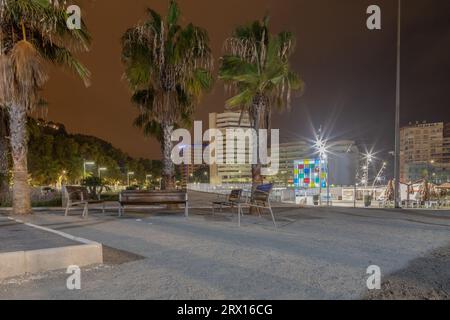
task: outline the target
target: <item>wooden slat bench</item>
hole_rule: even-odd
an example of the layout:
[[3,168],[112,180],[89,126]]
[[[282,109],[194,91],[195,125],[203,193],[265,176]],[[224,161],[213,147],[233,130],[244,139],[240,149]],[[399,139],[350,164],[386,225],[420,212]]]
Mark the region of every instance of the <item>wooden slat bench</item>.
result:
[[222,211],[222,207],[229,207],[233,210],[234,207],[238,207],[238,205],[241,201],[241,199],[243,191],[242,189],[235,189],[237,190],[232,190],[226,201],[217,201],[212,203],[212,213],[214,214],[215,207],[218,206]]
[[119,210],[119,218],[125,213],[125,206],[143,206],[164,205],[185,204],[185,216],[188,217],[188,212],[189,206],[188,195],[186,192],[168,191],[124,191],[120,193],[119,200],[120,205]]
[[88,208],[89,204],[102,204],[102,212],[105,213],[105,202],[101,200],[99,194],[97,199],[92,198],[88,191],[86,187],[80,186],[65,186],[66,191],[65,195],[67,204],[66,203],[65,216],[68,216],[71,207],[80,205],[84,206],[83,210],[82,217],[86,218],[88,215]]
[[271,207],[270,198],[271,193],[273,188],[273,184],[265,184],[258,186],[249,202],[240,204],[238,206],[238,225],[240,228],[241,222],[241,215],[243,215],[243,210],[242,212],[243,207],[252,208],[256,208],[261,215],[261,209],[266,209],[270,212],[274,226],[277,230],[277,226],[273,211]]

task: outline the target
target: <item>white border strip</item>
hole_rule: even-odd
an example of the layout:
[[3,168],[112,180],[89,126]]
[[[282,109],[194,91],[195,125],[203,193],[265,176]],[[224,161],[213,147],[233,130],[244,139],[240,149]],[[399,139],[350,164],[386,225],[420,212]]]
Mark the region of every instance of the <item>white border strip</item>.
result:
[[100,243],[83,238],[73,236],[69,234],[51,229],[41,226],[29,223],[27,223],[21,220],[15,219],[11,217],[7,217],[8,219],[16,222],[17,223],[23,224],[30,227],[35,228],[40,230],[58,235],[73,241],[78,242],[85,244],[101,245]]

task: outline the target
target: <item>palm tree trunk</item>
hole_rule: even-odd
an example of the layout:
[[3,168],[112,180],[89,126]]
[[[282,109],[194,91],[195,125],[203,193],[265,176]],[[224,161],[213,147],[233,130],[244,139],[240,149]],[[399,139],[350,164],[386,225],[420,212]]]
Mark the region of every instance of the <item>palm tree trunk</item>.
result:
[[253,129],[256,130],[257,142],[256,140],[257,146],[256,150],[257,154],[257,163],[252,165],[252,199],[257,187],[263,183],[263,178],[261,174],[262,164],[261,164],[259,144],[259,129],[261,129],[262,121],[261,123],[262,118],[265,114],[266,108],[268,104],[268,98],[261,94],[259,94],[254,97],[251,110],[251,114],[253,125]]
[[[9,189],[8,177],[9,167],[9,150],[7,141],[5,136],[1,132],[0,136],[0,204],[4,202],[8,199]],[[1,127],[0,130],[1,131]]]
[[8,179],[9,175],[9,150],[7,138],[8,135],[6,110],[1,108],[0,109],[0,205],[5,202],[9,197],[9,183]]
[[162,126],[163,134],[163,143],[162,147],[163,155],[163,171],[162,190],[175,190],[174,177],[174,165],[172,161],[171,156],[173,145],[171,139],[173,131],[173,125],[168,122],[163,122]]
[[24,215],[32,213],[31,207],[30,190],[28,182],[28,177],[27,158],[28,148],[27,117],[27,113],[25,107],[15,103],[8,108],[10,124],[10,134],[11,152],[13,163],[13,213],[17,215]]

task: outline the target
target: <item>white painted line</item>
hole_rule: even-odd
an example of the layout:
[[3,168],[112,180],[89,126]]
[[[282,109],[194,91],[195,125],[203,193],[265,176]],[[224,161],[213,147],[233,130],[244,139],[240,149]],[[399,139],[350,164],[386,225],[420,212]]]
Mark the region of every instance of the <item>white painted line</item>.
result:
[[51,229],[41,226],[36,225],[29,223],[27,223],[23,221],[9,217],[8,218],[8,219],[24,225],[44,231],[58,235],[68,239],[74,241],[86,244],[101,245],[100,243],[86,239],[78,237],[73,236],[69,234]]

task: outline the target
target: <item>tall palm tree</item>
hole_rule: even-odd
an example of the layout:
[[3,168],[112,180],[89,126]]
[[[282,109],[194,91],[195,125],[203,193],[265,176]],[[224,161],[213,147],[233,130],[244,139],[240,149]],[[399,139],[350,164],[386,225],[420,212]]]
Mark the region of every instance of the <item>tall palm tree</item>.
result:
[[9,148],[7,139],[8,133],[8,122],[7,117],[6,110],[0,106],[0,206],[5,199],[6,199],[9,192],[9,180],[8,182],[9,174]]
[[9,122],[11,154],[13,165],[13,214],[27,214],[31,213],[30,191],[28,181],[27,154],[27,116],[34,108],[40,100],[39,93],[48,79],[45,66],[46,61],[59,65],[67,66],[74,71],[88,84],[89,71],[71,55],[73,50],[88,50],[89,38],[84,23],[81,29],[69,30],[66,23],[69,17],[65,9],[65,0],[0,0],[0,105],[5,106],[9,117]]
[[[291,90],[299,90],[303,88],[303,84],[299,76],[290,69],[289,59],[294,51],[295,43],[293,34],[289,32],[282,32],[277,35],[270,35],[268,24],[269,20],[267,16],[261,21],[256,21],[249,25],[236,28],[231,37],[227,39],[224,46],[225,54],[222,58],[218,77],[225,82],[226,87],[233,95],[227,102],[227,107],[240,109],[241,116],[248,113],[252,128],[256,130],[259,141],[259,129],[270,129],[271,121],[272,107],[290,108]],[[253,190],[264,181],[261,175],[261,160],[259,156],[259,143],[255,142],[258,146],[258,154],[256,164],[252,164],[252,176]]]
[[125,76],[133,92],[132,102],[140,108],[140,117],[134,122],[150,133],[156,133],[162,141],[163,165],[163,188],[168,190],[175,188],[174,177],[174,166],[171,160],[172,145],[171,138],[174,126],[181,125],[183,120],[190,118],[203,93],[211,88],[212,82],[211,74],[213,63],[207,31],[192,24],[181,26],[179,20],[181,13],[176,1],[172,0],[169,3],[168,15],[164,18],[154,10],[148,9],[148,18],[145,22],[127,30],[122,39],[123,52],[122,59],[125,66]]

